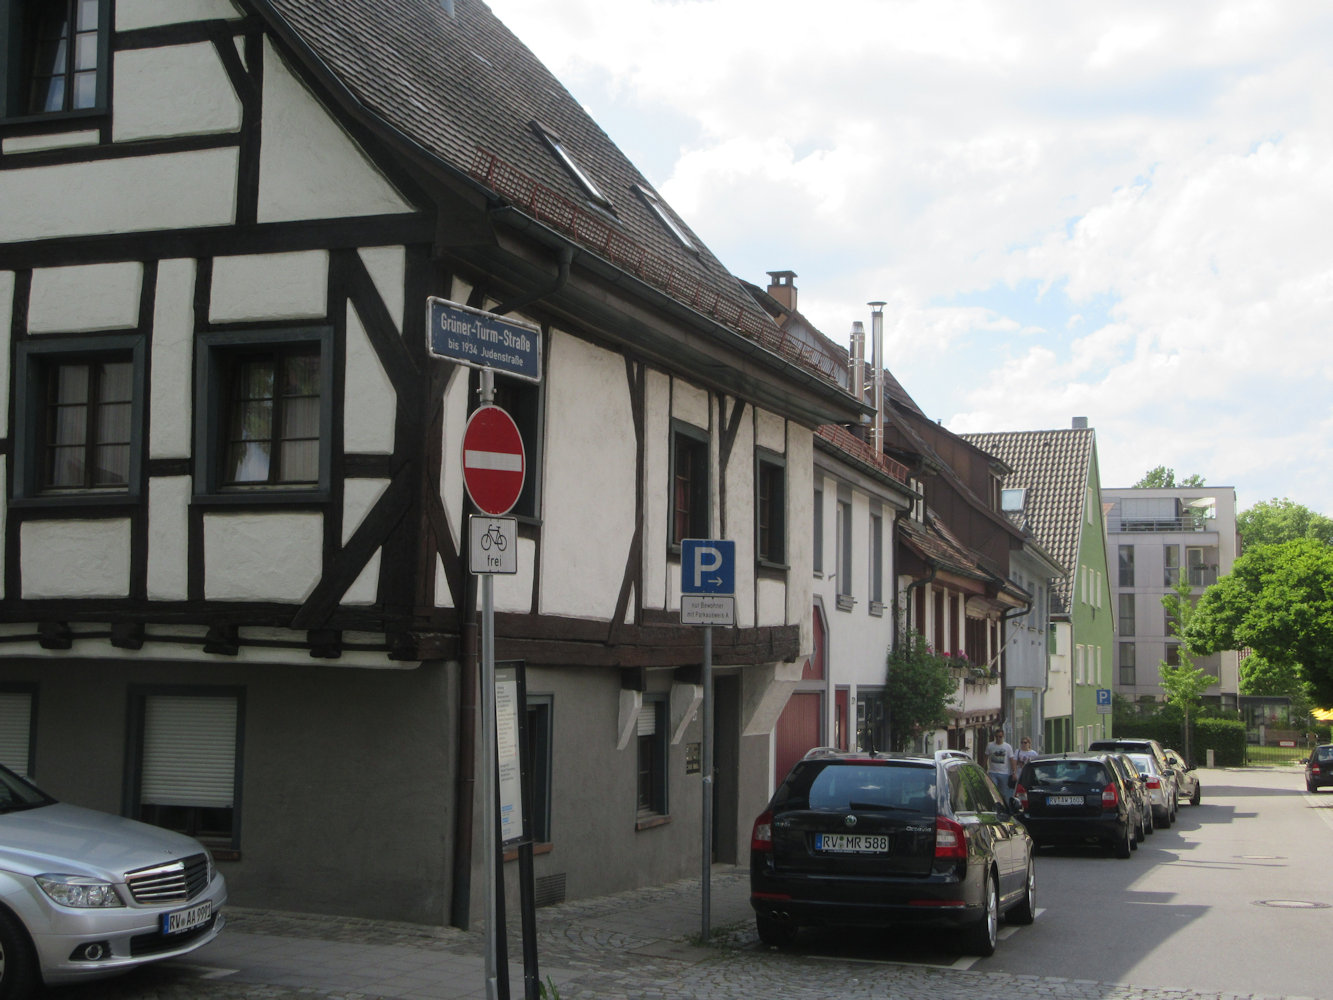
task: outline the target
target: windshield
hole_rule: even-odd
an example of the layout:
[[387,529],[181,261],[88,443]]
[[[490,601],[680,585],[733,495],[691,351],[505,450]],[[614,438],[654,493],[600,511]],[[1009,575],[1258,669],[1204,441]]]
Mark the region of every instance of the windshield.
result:
[[5,768],[0,767],[0,813],[27,809],[49,804],[55,801],[24,779]]

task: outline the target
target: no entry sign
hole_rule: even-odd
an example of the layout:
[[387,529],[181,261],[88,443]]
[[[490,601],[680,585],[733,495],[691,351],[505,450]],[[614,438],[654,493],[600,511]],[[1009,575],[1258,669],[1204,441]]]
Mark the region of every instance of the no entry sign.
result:
[[494,516],[504,515],[514,506],[522,492],[525,478],[525,454],[520,433],[514,421],[507,412],[497,406],[483,406],[475,411],[469,419],[463,437],[463,472],[466,491],[474,504],[481,512]]

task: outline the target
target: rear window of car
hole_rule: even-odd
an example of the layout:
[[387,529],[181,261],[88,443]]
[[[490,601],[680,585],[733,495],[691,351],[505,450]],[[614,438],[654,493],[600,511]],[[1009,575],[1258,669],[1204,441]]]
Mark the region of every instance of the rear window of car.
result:
[[936,772],[934,766],[915,766],[822,762],[797,767],[784,786],[785,794],[778,795],[774,804],[784,809],[845,810],[856,808],[904,808],[933,812],[936,795]]
[[1323,746],[1316,748],[1315,756],[1319,761],[1333,761],[1333,746]]
[[1108,779],[1106,771],[1101,763],[1093,761],[1058,760],[1058,761],[1035,762],[1028,765],[1028,771],[1024,774],[1031,777],[1031,783],[1037,786],[1073,784],[1105,785]]
[[1155,758],[1150,754],[1145,754],[1133,753],[1128,755],[1138,770],[1140,774],[1156,774],[1158,770]]

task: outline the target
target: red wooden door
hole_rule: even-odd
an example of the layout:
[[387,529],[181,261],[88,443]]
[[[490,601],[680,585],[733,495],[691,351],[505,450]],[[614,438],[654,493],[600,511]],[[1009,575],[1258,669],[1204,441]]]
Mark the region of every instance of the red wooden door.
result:
[[785,778],[791,767],[803,757],[808,750],[821,745],[821,709],[822,695],[818,692],[798,692],[791,696],[778,721],[775,733],[776,744],[775,779],[778,784]]

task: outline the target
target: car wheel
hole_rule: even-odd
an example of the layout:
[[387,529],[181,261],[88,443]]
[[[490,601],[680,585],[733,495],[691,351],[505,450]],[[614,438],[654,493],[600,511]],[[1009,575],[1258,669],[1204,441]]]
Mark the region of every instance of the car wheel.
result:
[[1139,817],[1139,822],[1136,830],[1135,839],[1135,849],[1145,840],[1148,832],[1148,820],[1145,814],[1148,811],[1141,811]]
[[780,921],[764,917],[756,917],[756,925],[759,938],[766,945],[784,950],[791,947],[795,941],[798,929],[798,925],[792,922]]
[[1012,924],[1029,925],[1035,921],[1036,908],[1035,863],[1030,857],[1027,866],[1024,895],[1021,901],[1006,913],[1006,921]]
[[1130,824],[1127,821],[1124,826],[1123,833],[1113,845],[1113,852],[1115,857],[1121,859],[1129,858],[1135,846],[1133,832]]
[[1189,800],[1191,806],[1199,806],[1201,799],[1201,783],[1196,782],[1193,791]]
[[1172,816],[1170,810],[1166,809],[1163,814],[1163,817],[1159,825],[1164,829],[1169,829],[1172,824]]
[[1313,794],[1317,792],[1318,788],[1316,784],[1312,782],[1307,780],[1306,784],[1307,792]]
[[26,935],[16,920],[6,911],[0,909],[0,1000],[17,1000],[33,993],[38,985],[35,958]]
[[966,928],[963,939],[966,950],[971,954],[986,958],[994,954],[998,932],[998,892],[991,870],[987,868],[984,878],[982,898],[983,913],[980,919]]
[[1155,819],[1153,811],[1149,804],[1145,812],[1146,833],[1151,836],[1155,831]]

